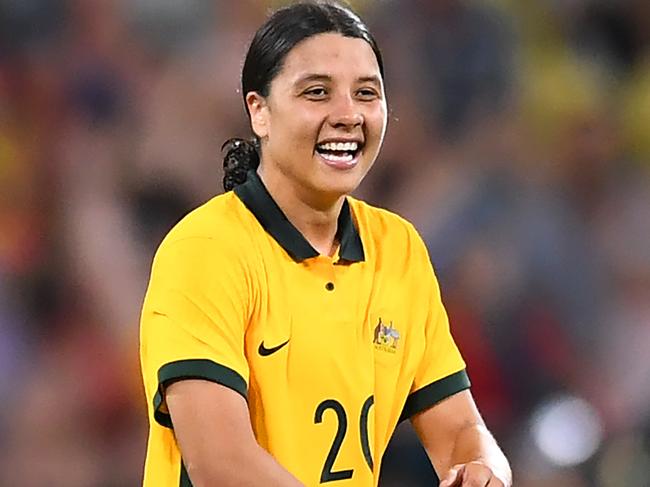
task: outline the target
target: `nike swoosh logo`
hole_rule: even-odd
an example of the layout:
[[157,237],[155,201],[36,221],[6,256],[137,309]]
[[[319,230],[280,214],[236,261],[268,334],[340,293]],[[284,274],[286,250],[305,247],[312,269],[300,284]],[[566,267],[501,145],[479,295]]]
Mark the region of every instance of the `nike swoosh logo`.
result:
[[264,342],[261,342],[258,349],[258,352],[260,356],[268,356],[278,351],[283,348],[283,347],[289,343],[289,338],[288,340],[276,346],[271,348],[267,348],[264,346]]

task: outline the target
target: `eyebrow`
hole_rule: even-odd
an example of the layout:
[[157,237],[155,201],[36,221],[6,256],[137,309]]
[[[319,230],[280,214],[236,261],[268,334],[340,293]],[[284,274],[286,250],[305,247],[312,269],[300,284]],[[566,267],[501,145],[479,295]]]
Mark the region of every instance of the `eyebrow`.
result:
[[[296,85],[314,81],[331,82],[333,78],[329,75],[325,74],[311,73],[313,74],[308,74],[298,79],[295,83]],[[369,82],[381,87],[381,82],[379,77],[375,75],[369,76],[364,76],[357,78],[356,82],[365,83]]]
[[368,82],[381,86],[381,81],[379,77],[375,75],[371,75],[373,76],[367,76],[358,78],[357,81],[362,83],[366,83]]

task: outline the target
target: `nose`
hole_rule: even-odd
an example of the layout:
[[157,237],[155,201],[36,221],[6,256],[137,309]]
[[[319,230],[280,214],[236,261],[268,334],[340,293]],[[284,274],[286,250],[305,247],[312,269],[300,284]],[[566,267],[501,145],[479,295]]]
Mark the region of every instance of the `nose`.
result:
[[336,98],[329,117],[329,121],[332,127],[346,129],[348,130],[354,128],[362,126],[364,121],[364,117],[358,105],[352,97],[348,95],[343,95]]

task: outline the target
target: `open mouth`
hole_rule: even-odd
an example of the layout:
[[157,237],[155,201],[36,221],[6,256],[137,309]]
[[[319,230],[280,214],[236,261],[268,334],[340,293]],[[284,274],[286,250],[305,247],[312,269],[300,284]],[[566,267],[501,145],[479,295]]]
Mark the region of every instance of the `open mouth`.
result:
[[316,147],[316,151],[325,160],[334,164],[344,164],[353,162],[357,157],[361,150],[361,144],[355,141],[350,142],[329,142],[318,144]]

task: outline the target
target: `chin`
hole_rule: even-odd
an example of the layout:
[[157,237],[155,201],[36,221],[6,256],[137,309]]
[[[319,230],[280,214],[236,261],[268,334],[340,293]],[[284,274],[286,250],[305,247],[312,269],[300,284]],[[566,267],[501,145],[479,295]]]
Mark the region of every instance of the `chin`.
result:
[[318,184],[315,185],[315,190],[324,195],[326,195],[332,199],[337,199],[343,196],[348,195],[355,191],[361,182],[360,178],[357,177],[353,178],[342,178],[337,181],[329,181]]
[[316,187],[321,191],[329,193],[335,193],[339,196],[349,194],[356,190],[362,181],[367,171],[361,164],[349,170],[332,170],[328,168],[319,175],[318,181],[314,181]]

